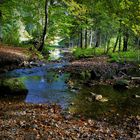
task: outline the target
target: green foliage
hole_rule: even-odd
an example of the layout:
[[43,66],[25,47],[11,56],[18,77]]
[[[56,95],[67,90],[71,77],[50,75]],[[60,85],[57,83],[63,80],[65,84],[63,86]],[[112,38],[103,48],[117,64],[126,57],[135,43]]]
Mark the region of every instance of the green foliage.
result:
[[[130,51],[124,52],[118,52],[118,51],[114,53],[113,54],[112,49],[108,52],[109,53],[105,55],[109,56],[109,61],[112,62],[122,62],[120,63],[129,62],[140,62],[140,50],[136,49],[132,49],[134,48],[130,49],[128,50]],[[104,55],[105,53],[104,54],[104,49],[102,47],[98,48],[85,48],[83,49],[76,47],[72,50],[74,55],[77,58],[83,58],[87,57],[100,56]]]
[[126,52],[121,52],[109,53],[110,61],[111,62],[123,62],[121,63],[128,62],[140,62],[140,50],[135,49],[137,50],[132,49]]
[[74,47],[76,48],[72,49],[72,51],[75,57],[78,58],[91,57],[96,56],[100,56],[105,54],[105,51],[103,47],[95,48],[96,47],[92,48],[88,47],[89,48],[84,48]]
[[19,43],[19,35],[17,23],[14,21],[10,21],[9,23],[4,26],[6,27],[3,27],[3,41],[8,44],[18,45]]
[[73,53],[76,58],[89,57],[93,56],[94,54],[94,49],[92,48],[88,48],[82,49],[77,47],[77,49],[76,47],[73,51]]

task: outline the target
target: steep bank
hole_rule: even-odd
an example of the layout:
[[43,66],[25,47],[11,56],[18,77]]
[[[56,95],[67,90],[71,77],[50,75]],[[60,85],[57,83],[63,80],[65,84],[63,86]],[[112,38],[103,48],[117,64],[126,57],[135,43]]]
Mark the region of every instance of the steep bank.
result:
[[4,45],[0,44],[0,72],[6,72],[6,71],[21,67],[22,66],[23,66],[25,62],[34,61],[38,59],[39,57],[39,55],[37,51],[33,51],[29,49],[25,48],[16,47]]

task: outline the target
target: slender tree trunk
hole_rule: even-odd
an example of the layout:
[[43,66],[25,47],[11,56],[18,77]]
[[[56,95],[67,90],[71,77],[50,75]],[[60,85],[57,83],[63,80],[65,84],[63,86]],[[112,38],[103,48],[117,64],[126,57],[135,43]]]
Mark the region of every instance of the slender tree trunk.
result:
[[121,37],[122,27],[122,23],[121,22],[123,21],[119,20],[120,22],[119,35],[119,46],[118,50],[120,53],[121,49],[121,41],[122,41]]
[[96,42],[95,46],[96,48],[99,47],[100,43],[100,32],[101,31],[97,30],[96,37]]
[[138,48],[140,45],[140,38],[138,37],[137,44]]
[[114,44],[113,52],[117,51],[116,50],[117,44],[118,44],[119,36],[119,34],[116,39],[115,46]]
[[83,48],[83,31],[81,27],[80,38],[80,47]]
[[85,48],[87,48],[88,44],[88,32],[86,28],[85,33]]
[[120,53],[121,49],[121,35],[120,33],[119,40],[119,48],[118,50]]
[[80,40],[81,32],[79,30],[78,35],[78,37],[77,46],[80,47]]
[[123,51],[127,51],[128,47],[128,41],[129,37],[128,30],[124,33],[123,44]]
[[44,43],[46,36],[47,29],[48,25],[48,12],[49,0],[45,0],[45,22],[43,31],[41,41],[40,48],[39,46],[38,51],[42,51],[43,47],[44,47]]
[[91,28],[90,39],[90,44],[89,42],[90,45],[88,46],[92,47],[93,35],[92,29]]

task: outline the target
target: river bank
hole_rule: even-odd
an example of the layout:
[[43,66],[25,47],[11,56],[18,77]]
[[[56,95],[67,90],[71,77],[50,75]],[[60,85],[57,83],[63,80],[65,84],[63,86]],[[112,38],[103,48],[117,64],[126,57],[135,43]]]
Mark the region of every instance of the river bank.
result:
[[[77,77],[83,79],[83,83],[84,83],[89,86],[96,85],[94,84],[104,85],[102,84],[109,85],[113,85],[117,82],[118,84],[118,81],[127,81],[127,86],[129,86],[129,88],[136,87],[138,87],[140,84],[140,69],[138,64],[136,63],[131,63],[127,62],[121,63],[113,62],[109,62],[109,58],[106,56],[102,56],[87,58],[77,59],[79,60],[74,59],[73,57],[67,56],[69,58],[69,62],[66,66],[59,68],[53,70],[59,73],[71,73],[72,77]],[[50,71],[52,70],[54,69],[50,69]]]
[[34,62],[42,58],[42,57],[37,51],[30,48],[26,49],[28,48],[15,47],[2,44],[0,44],[0,67],[1,65],[0,69],[0,73],[2,73],[15,69],[23,67],[29,66],[30,62]]

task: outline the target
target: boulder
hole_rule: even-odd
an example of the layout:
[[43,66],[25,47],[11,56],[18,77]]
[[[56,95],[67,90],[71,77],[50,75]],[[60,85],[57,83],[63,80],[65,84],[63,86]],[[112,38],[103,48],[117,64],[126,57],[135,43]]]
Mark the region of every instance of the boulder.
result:
[[22,80],[23,79],[15,78],[11,78],[9,79],[1,79],[0,82],[0,94],[1,96],[6,95],[24,95],[28,93],[28,91],[25,86]]

